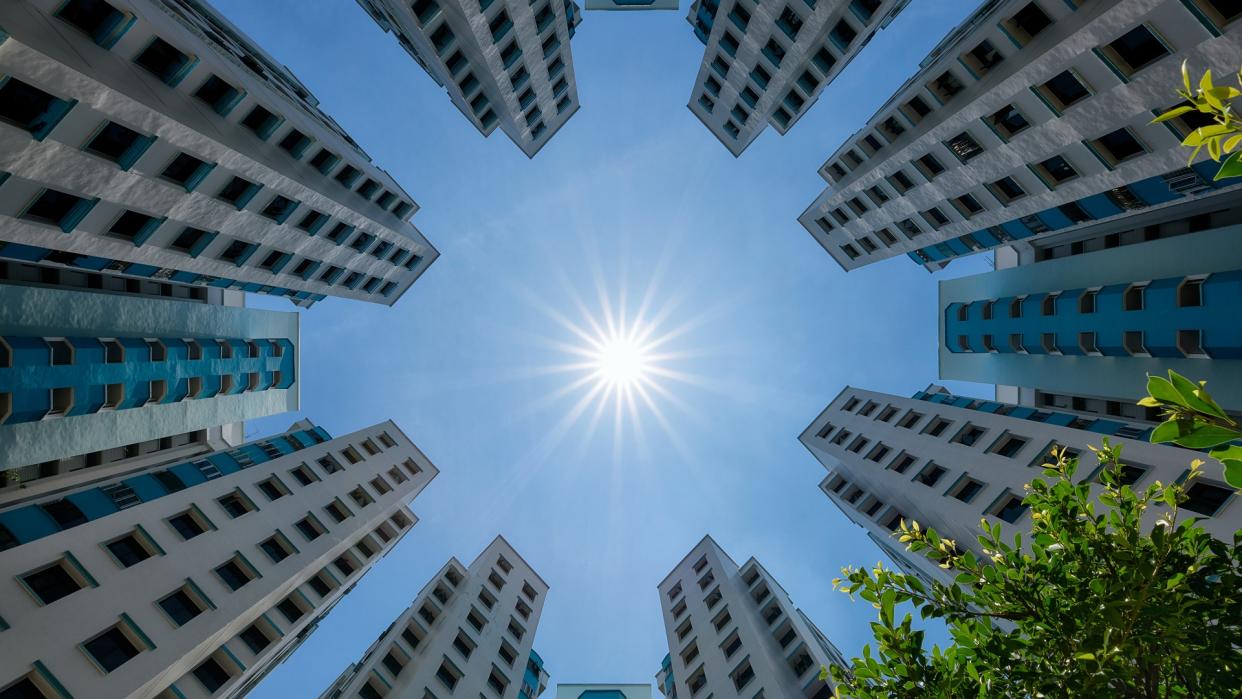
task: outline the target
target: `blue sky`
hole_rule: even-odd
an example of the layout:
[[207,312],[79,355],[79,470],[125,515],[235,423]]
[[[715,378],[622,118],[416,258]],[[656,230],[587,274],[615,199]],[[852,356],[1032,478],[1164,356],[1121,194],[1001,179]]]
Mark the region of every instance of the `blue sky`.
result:
[[[302,314],[301,412],[248,424],[254,437],[284,429],[303,415],[339,435],[391,417],[442,470],[412,506],[422,521],[328,616],[317,632],[255,691],[256,698],[315,696],[383,630],[450,555],[467,562],[501,532],[552,586],[535,641],[555,682],[649,682],[667,650],[655,585],[708,532],[740,563],[753,554],[779,579],[799,606],[849,655],[862,648],[875,610],[831,590],[830,580],[846,564],[871,565],[881,554],[816,488],[824,469],[798,444],[797,435],[846,383],[907,396],[936,380],[936,279],[983,271],[982,258],[963,260],[933,276],[903,257],[845,274],[795,220],[824,184],[815,170],[915,69],[919,60],[974,7],[974,0],[917,0],[844,71],[787,137],[768,130],[736,161],[685,107],[704,50],[680,12],[588,13],[571,44],[582,108],[532,162],[498,131],[485,140],[397,44],[351,2],[217,0],[219,9],[304,80],[325,107],[423,206],[413,220],[443,255],[394,308],[330,299]],[[616,421],[612,405],[579,404],[588,387],[574,389],[576,356],[565,348],[584,344],[571,330],[605,318],[605,308],[633,316],[643,307],[656,335],[669,334],[652,403]],[[286,303],[251,297],[251,305],[289,310]],[[982,396],[988,387],[949,385],[960,392]]]

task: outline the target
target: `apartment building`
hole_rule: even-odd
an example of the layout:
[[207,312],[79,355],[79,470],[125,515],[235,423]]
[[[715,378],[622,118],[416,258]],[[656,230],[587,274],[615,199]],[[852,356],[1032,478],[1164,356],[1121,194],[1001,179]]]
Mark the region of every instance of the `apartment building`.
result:
[[579,109],[570,42],[581,19],[581,9],[571,0],[479,0],[417,0],[413,3],[390,0],[356,0],[385,32],[393,33],[402,47],[448,94],[452,102],[485,137],[498,127],[531,159]]
[[842,655],[820,630],[795,605],[774,577],[753,557],[739,567],[710,536],[705,536],[658,586],[669,651],[656,675],[656,686],[668,699],[754,697],[782,698],[803,697],[822,699],[832,696],[832,684],[819,679],[820,667],[848,666]]
[[0,278],[21,277],[31,265],[49,275],[77,273],[91,278],[118,277],[127,283],[231,289],[282,296],[303,307],[331,295],[392,305],[439,254],[409,221],[418,205],[327,113],[296,77],[202,0],[33,0],[0,6]]
[[1242,55],[1242,10],[1231,0],[1127,0],[1123,2],[1084,2],[1080,0],[987,0],[939,44],[911,77],[856,134],[828,158],[819,172],[830,185],[801,215],[799,221],[846,271],[903,253],[932,271],[958,257],[1051,236],[1071,236],[1102,224],[1138,228],[1184,217],[1187,207],[1208,210],[1227,208],[1242,186],[1237,180],[1213,181],[1218,165],[1204,157],[1189,168],[1182,138],[1205,121],[1197,112],[1157,125],[1151,119],[1178,103],[1183,60],[1198,74],[1209,68],[1232,71]]
[[[933,385],[909,398],[846,387],[800,436],[800,441],[829,471],[820,486],[825,494],[901,566],[926,578],[948,580],[935,564],[909,554],[890,536],[902,520],[916,520],[978,554],[978,527],[981,517],[1008,530],[1026,531],[1030,523],[1022,485],[1040,476],[1053,448],[1066,448],[1069,455],[1081,457],[1078,480],[1097,480],[1100,466],[1087,448],[1106,438],[1123,448],[1124,482],[1140,489],[1153,482],[1175,483],[1186,475],[1191,461],[1203,454],[1179,447],[1147,442],[1152,426],[1109,417],[1084,417],[1072,413],[950,395],[943,387]],[[1211,476],[1195,481],[1182,508],[1203,519],[1202,526],[1215,537],[1228,538],[1242,525],[1242,506],[1227,485]],[[1207,476],[1220,475],[1208,467]]]
[[240,292],[217,292],[219,303],[173,300],[135,294],[79,291],[63,288],[0,284],[0,468],[6,476],[0,484],[0,504],[20,488],[65,487],[67,480],[97,478],[152,450],[140,448],[146,442],[165,449],[190,445],[205,449],[208,433],[225,440],[217,448],[239,443],[241,421],[298,409],[299,401],[299,329],[297,313],[242,308]]
[[650,684],[557,684],[555,699],[652,699],[652,690]]
[[150,697],[186,699],[242,696],[311,632],[321,617],[416,523],[407,505],[438,472],[393,423],[385,422],[336,439],[304,420],[283,434],[251,442],[233,450],[8,503],[0,511],[0,576],[11,591],[0,598],[0,637],[8,639],[0,665],[0,695],[19,697]]
[[585,10],[618,10],[623,11],[646,10],[678,10],[678,0],[585,0]]
[[694,0],[686,19],[706,49],[688,107],[735,157],[739,156],[770,123],[781,135],[786,134],[818,98],[825,86],[864,48],[877,31],[887,26],[910,0],[822,0],[806,2],[757,2],[750,0]]
[[549,677],[538,654],[532,648],[548,586],[502,536],[497,536],[468,567],[452,557],[415,596],[413,603],[388,626],[359,660],[349,665],[319,699],[358,698],[427,699],[431,697],[479,697],[487,699],[534,699],[546,689]]
[[1206,380],[1213,395],[1227,410],[1242,412],[1242,334],[1234,320],[1242,315],[1242,251],[1236,243],[1242,232],[1242,221],[1190,233],[1195,227],[1182,220],[1184,234],[1123,246],[1086,251],[939,283],[940,328],[939,363],[941,378],[998,384],[1017,404],[1149,423],[1161,420],[1157,411],[1134,405],[1145,394],[1145,375],[1164,375],[1170,368],[1196,381]]

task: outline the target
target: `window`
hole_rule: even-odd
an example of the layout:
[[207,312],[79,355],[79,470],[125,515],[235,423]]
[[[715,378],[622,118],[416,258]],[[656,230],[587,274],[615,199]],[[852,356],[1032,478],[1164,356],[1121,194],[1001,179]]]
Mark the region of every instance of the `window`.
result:
[[1093,332],[1079,332],[1079,346],[1082,352],[1088,356],[1102,356],[1098,346],[1097,333]]
[[952,422],[943,418],[934,417],[922,431],[922,434],[927,434],[938,438],[948,427],[952,425]]
[[1006,433],[992,445],[989,451],[992,453],[1010,458],[1014,458],[1025,446],[1030,441],[1026,438]]
[[259,548],[266,554],[273,563],[278,563],[292,555],[295,551],[285,536],[278,531],[275,535],[264,540],[258,544]]
[[983,149],[970,133],[964,131],[946,142],[945,145],[960,161],[964,163],[983,153]]
[[105,0],[69,0],[62,5],[55,15],[83,32],[99,45],[109,49],[128,25],[124,22],[127,17]]
[[230,681],[232,675],[218,659],[213,655],[193,669],[192,673],[209,694],[214,693]]
[[1177,289],[1177,303],[1178,307],[1199,307],[1203,306],[1203,298],[1204,278],[1189,278],[1182,282]]
[[44,605],[48,605],[73,593],[87,586],[87,580],[82,571],[68,559],[61,559],[51,565],[20,576],[24,586]]
[[1052,19],[1034,2],[1029,2],[1014,15],[1003,22],[1002,25],[1021,46],[1025,46],[1045,29],[1052,24]]
[[989,40],[984,40],[972,49],[963,57],[963,61],[977,74],[982,76],[987,74],[998,64],[1003,61],[1003,57]]
[[1041,336],[1041,346],[1044,352],[1051,355],[1060,355],[1062,354],[1057,343],[1057,337],[1055,333],[1043,333]]
[[964,85],[959,78],[950,71],[946,71],[927,85],[930,91],[938,97],[942,103],[948,102],[956,95],[965,90]]
[[944,476],[947,470],[933,463],[929,463],[926,467],[915,476],[914,480],[930,487],[934,486]]
[[191,58],[157,36],[133,61],[139,65],[165,84],[171,86],[175,86],[193,64]]
[[460,630],[451,645],[461,654],[463,658],[468,659],[478,645],[463,631],[465,630]]
[[94,205],[94,201],[56,190],[44,189],[20,215],[24,219],[55,226],[67,233],[72,231]]
[[755,674],[748,659],[744,659],[739,665],[730,672],[730,676],[737,691],[741,691],[745,687],[753,680]]
[[190,585],[186,585],[170,594],[159,600],[158,604],[176,627],[182,626],[205,611],[206,606],[201,598]]
[[215,573],[230,590],[236,591],[257,577],[256,572],[238,555],[214,569]]
[[217,499],[217,502],[220,506],[230,518],[236,518],[241,516],[256,509],[250,499],[244,495],[239,488],[233,492],[225,495]]
[[1207,516],[1215,516],[1230,498],[1232,494],[1231,490],[1199,480],[1186,491],[1187,499],[1181,506],[1186,509]]
[[28,132],[38,141],[46,137],[60,120],[72,107],[74,102],[58,99],[52,95],[15,78],[9,77],[0,87],[0,118]]
[[937,207],[932,207],[921,214],[926,221],[935,229],[939,229],[946,225],[950,222],[947,216]]
[[191,539],[207,531],[208,527],[203,518],[196,508],[191,509],[172,517],[167,520],[170,526],[185,540]]
[[774,38],[770,38],[761,52],[775,67],[779,68],[783,59],[786,54],[786,49]]
[[454,690],[456,686],[462,677],[462,673],[445,657],[442,663],[436,672],[436,677],[447,687],[450,692]]
[[127,624],[118,624],[84,642],[81,647],[106,674],[111,672],[138,655],[143,649],[134,634]]
[[888,468],[900,474],[905,473],[918,459],[908,453],[902,452],[893,461]]
[[984,207],[979,202],[973,195],[966,193],[950,201],[953,206],[964,218],[969,218],[983,211]]
[[143,532],[137,531],[122,536],[107,543],[105,547],[122,568],[128,568],[153,556],[155,552],[152,544]]
[[981,437],[985,434],[986,430],[972,424],[967,423],[953,439],[952,442],[966,446],[974,446]]
[[1133,356],[1146,357],[1150,355],[1145,348],[1144,341],[1144,331],[1124,331],[1123,336],[1123,345],[1126,352]]
[[1062,156],[1058,155],[1043,161],[1035,166],[1037,170],[1049,184],[1054,185],[1066,182],[1078,177],[1078,173],[1072,165]]
[[945,170],[944,166],[930,153],[922,156],[915,160],[916,167],[930,180]]
[[1091,91],[1078,75],[1074,71],[1067,70],[1054,77],[1040,86],[1037,90],[1051,105],[1056,110],[1061,111],[1083,100],[1091,95]]
[[1147,287],[1146,283],[1140,284],[1133,284],[1128,287],[1123,294],[1123,310],[1128,311],[1143,310],[1145,306],[1145,291]]
[[971,502],[976,495],[983,490],[984,485],[978,481],[965,476],[949,494],[956,499],[967,503]]
[[210,75],[194,93],[195,97],[204,103],[221,116],[226,116],[242,97],[242,93],[237,89],[216,75]]
[[240,123],[255,134],[259,139],[264,140],[271,136],[282,120],[274,114],[261,105],[255,105],[247,115]]
[[1123,127],[1093,140],[1091,144],[1097,153],[1110,165],[1114,166],[1145,153],[1145,149],[1129,129]]
[[1007,176],[988,185],[989,189],[998,200],[1003,204],[1007,205],[1012,202],[1027,195],[1025,191],[1012,177]]
[[1177,347],[1187,358],[1206,359],[1210,357],[1203,345],[1203,331],[1198,329],[1177,330]]
[[831,41],[839,48],[844,51],[849,44],[857,37],[857,32],[843,17],[834,27],[829,34]]
[[991,509],[989,513],[1001,520],[1011,524],[1017,522],[1020,517],[1025,513],[1028,508],[1019,497],[1010,493],[1007,493],[1001,497]]
[[239,177],[234,177],[217,193],[217,198],[232,204],[240,210],[249,202],[258,191],[260,186]]
[[913,188],[915,184],[903,170],[898,170],[888,177],[889,181],[899,193],[904,193]]
[[253,653],[257,655],[267,648],[271,644],[272,640],[263,629],[262,630],[257,622],[245,628],[238,636],[249,649]]
[[920,413],[910,410],[905,415],[898,424],[898,427],[909,429],[913,428],[924,416]]
[[295,623],[305,615],[308,610],[296,600],[294,595],[290,595],[277,604],[276,607],[290,624]]
[[1127,78],[1171,53],[1165,44],[1147,25],[1140,25],[1106,45],[1101,51],[1113,66]]
[[999,133],[1004,140],[1008,140],[1030,127],[1030,122],[1012,105],[1007,105],[986,118],[987,122]]
[[256,486],[269,500],[273,501],[290,494],[292,492],[275,475],[256,484]]
[[107,121],[82,148],[86,151],[115,163],[125,171],[138,159],[154,139],[145,137],[135,131],[115,122]]

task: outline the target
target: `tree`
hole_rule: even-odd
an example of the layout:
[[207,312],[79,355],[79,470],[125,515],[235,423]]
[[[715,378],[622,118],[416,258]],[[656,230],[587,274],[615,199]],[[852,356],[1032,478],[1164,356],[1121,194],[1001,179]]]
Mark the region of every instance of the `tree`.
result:
[[[1201,475],[1201,460],[1193,460],[1188,478],[1181,484],[1154,483],[1138,493],[1125,483],[1121,449],[1105,440],[1101,449],[1091,448],[1103,465],[1099,485],[1075,481],[1078,461],[1054,450],[1040,477],[1026,486],[1032,531],[1004,539],[1001,526],[981,521],[982,558],[915,522],[900,522],[900,542],[955,574],[955,584],[929,583],[878,564],[870,570],[847,567],[833,587],[872,603],[880,611],[873,628],[876,650],[867,645],[847,670],[832,668],[838,695],[868,699],[883,697],[1238,697],[1242,689],[1242,569],[1237,552],[1242,530],[1228,543],[1214,538],[1178,508],[1190,484]],[[947,647],[924,648],[924,633],[912,628],[912,615],[895,616],[901,603],[911,603],[923,618],[943,619],[953,639]],[[1158,512],[1155,526],[1143,523]]]
[[[1162,122],[1196,111],[1210,116],[1215,123],[1195,129],[1183,140],[1182,145],[1194,148],[1188,162],[1192,163],[1200,151],[1206,147],[1211,158],[1218,163],[1224,160],[1214,179],[1242,176],[1242,120],[1234,115],[1231,101],[1242,95],[1238,89],[1226,86],[1217,86],[1213,83],[1211,70],[1206,71],[1200,80],[1198,90],[1192,88],[1187,63],[1183,61],[1182,70],[1184,89],[1177,91],[1189,104],[1176,107],[1159,116],[1152,123]],[[1238,83],[1242,88],[1242,69],[1237,75]]]
[[1242,439],[1242,427],[1226,413],[1206,391],[1206,381],[1195,384],[1170,369],[1168,380],[1159,377],[1149,376],[1147,386],[1148,396],[1139,401],[1139,406],[1160,408],[1165,419],[1152,433],[1150,440],[1155,443],[1169,442],[1193,449],[1211,449],[1208,455],[1222,463],[1225,481],[1236,489],[1242,489],[1242,447],[1231,443]]

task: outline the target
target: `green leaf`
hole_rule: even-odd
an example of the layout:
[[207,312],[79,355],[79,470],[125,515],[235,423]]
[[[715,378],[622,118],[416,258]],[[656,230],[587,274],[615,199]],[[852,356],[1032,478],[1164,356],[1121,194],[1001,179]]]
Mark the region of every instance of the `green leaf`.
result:
[[[1197,426],[1187,434],[1180,436],[1172,441],[1181,446],[1194,449],[1212,448],[1230,442],[1242,436],[1235,430],[1208,424],[1203,424]],[[1153,442],[1155,436],[1153,431]]]
[[1149,440],[1153,443],[1163,443],[1172,442],[1178,439],[1181,433],[1177,420],[1167,420],[1156,427],[1151,434]]
[[1213,180],[1220,180],[1225,178],[1242,176],[1242,151],[1232,153],[1228,158],[1223,161],[1220,169]]
[[1159,123],[1182,115],[1192,111],[1197,111],[1191,106],[1182,106],[1173,109],[1159,116],[1150,123]]
[[1242,490],[1242,460],[1234,459],[1222,459],[1221,461],[1224,467],[1224,479],[1228,485],[1236,489]]
[[1168,370],[1170,381],[1179,394],[1185,399],[1185,405],[1199,412],[1209,414],[1220,418],[1229,419],[1224,411],[1216,404],[1202,387],[1194,383],[1172,370]]
[[1158,376],[1152,376],[1148,375],[1147,391],[1150,396],[1165,403],[1171,403],[1185,407],[1189,407],[1170,381]]
[[1083,652],[1075,655],[1075,658],[1079,660],[1084,660],[1095,661],[1095,655],[1090,652]]

